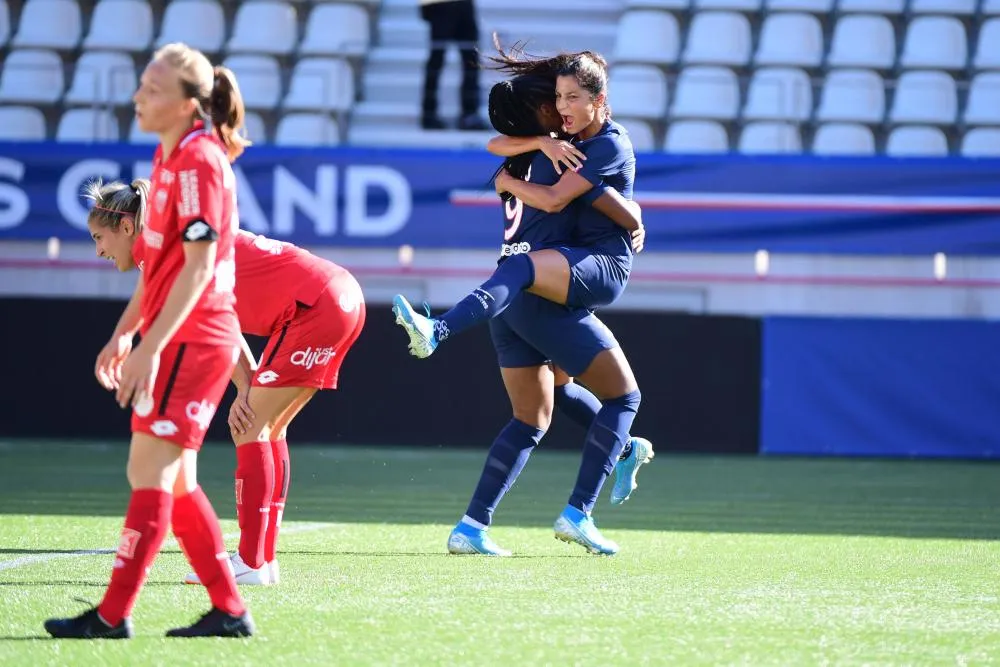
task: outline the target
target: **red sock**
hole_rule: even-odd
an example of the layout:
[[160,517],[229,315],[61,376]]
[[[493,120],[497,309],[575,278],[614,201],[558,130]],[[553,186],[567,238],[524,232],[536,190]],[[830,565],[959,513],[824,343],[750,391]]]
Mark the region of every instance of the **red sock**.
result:
[[273,562],[276,557],[276,544],[287,497],[290,479],[290,462],[287,441],[283,439],[270,442],[275,471],[274,486],[270,508],[270,519],[265,539],[265,546],[264,557],[267,562]]
[[113,627],[130,615],[151,567],[164,539],[170,522],[172,499],[170,494],[159,489],[139,489],[132,492],[108,588],[98,610],[102,619]]
[[245,606],[238,592],[233,574],[227,562],[228,558],[217,517],[207,497],[199,485],[191,494],[174,498],[173,531],[195,573],[207,590],[213,606],[234,616],[244,613]]
[[255,569],[261,567],[265,562],[265,538],[269,521],[270,506],[275,482],[275,465],[270,444],[264,440],[237,446],[236,493],[236,501],[240,530],[239,553],[245,563]]

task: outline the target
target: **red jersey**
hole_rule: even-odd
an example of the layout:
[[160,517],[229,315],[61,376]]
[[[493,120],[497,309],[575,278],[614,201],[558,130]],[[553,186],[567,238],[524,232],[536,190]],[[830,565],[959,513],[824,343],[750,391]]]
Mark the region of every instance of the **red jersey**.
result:
[[267,337],[294,314],[297,302],[312,307],[324,292],[332,278],[347,271],[334,263],[314,255],[290,243],[270,239],[241,230],[237,232],[235,240],[236,258],[236,307],[242,332]]
[[199,342],[209,344],[231,344],[238,341],[239,328],[234,305],[235,262],[234,238],[238,225],[235,177],[222,144],[200,122],[182,139],[166,161],[162,156],[162,147],[158,147],[154,156],[149,206],[142,234],[141,265],[144,283],[141,310],[144,334],[159,314],[170,290],[185,262],[183,243],[214,239],[217,247],[213,278],[199,297],[195,307],[172,338],[172,342]]

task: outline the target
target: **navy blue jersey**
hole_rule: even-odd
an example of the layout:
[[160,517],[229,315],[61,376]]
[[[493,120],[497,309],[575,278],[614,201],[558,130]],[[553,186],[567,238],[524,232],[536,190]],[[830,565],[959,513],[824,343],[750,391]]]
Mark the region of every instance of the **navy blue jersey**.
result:
[[[505,223],[504,242],[501,253],[501,259],[507,256],[566,244],[571,238],[576,220],[576,211],[571,206],[558,213],[549,213],[530,206],[518,199],[513,198],[504,203],[503,208]],[[553,186],[560,178],[549,159],[539,151],[533,158],[527,181],[540,185]]]
[[615,188],[625,199],[632,199],[636,163],[633,147],[626,129],[616,122],[608,120],[594,137],[575,143],[587,157],[578,173],[590,182],[594,187],[575,202],[577,223],[572,238],[573,245],[597,249],[613,254],[631,253],[631,246],[629,233],[592,207],[593,202],[604,193],[604,186]]

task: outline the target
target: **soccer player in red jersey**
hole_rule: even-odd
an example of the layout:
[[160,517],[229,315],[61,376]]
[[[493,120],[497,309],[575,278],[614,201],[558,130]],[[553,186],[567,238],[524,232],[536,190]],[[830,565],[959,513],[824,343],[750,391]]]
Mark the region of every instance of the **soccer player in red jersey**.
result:
[[[46,620],[45,629],[56,638],[130,638],[133,632],[130,614],[170,525],[189,561],[206,587],[213,608],[192,625],[167,631],[172,637],[243,637],[253,635],[254,626],[229,567],[217,516],[196,480],[197,452],[237,361],[240,336],[234,305],[234,239],[238,225],[235,179],[230,163],[240,155],[246,143],[238,134],[245,112],[235,79],[228,69],[213,66],[203,54],[182,44],[170,44],[158,50],[144,72],[133,102],[140,128],[159,135],[160,143],[154,156],[149,208],[142,232],[145,246],[144,269],[135,294],[98,361],[97,373],[122,408],[132,407],[132,434],[127,471],[132,493],[109,585],[100,605],[76,617]],[[137,323],[142,336],[140,344],[131,350],[131,336]]]
[[[235,237],[236,286],[236,310],[243,333],[270,337],[258,367],[245,344],[232,378],[238,394],[228,414],[231,433],[237,448],[236,497],[241,534],[239,549],[231,559],[237,583],[263,585],[278,583],[280,577],[276,557],[276,541],[289,486],[290,470],[286,435],[289,424],[319,389],[336,389],[342,360],[360,334],[365,320],[365,306],[360,286],[346,269],[292,245],[240,230]],[[87,221],[99,255],[113,261],[120,271],[143,267],[146,253],[142,233],[148,202],[148,182],[140,178],[130,185],[120,182],[90,184],[86,196],[95,203]],[[184,580],[189,583],[201,583],[195,572]]]

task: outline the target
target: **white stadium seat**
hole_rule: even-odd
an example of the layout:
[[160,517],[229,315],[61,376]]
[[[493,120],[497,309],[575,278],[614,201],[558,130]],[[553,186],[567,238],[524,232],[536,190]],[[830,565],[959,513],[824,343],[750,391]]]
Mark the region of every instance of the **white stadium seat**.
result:
[[19,48],[31,47],[67,50],[77,47],[81,39],[82,25],[81,12],[76,0],[29,0],[22,8],[18,30],[12,41],[12,45]]
[[120,106],[131,105],[133,96],[137,87],[137,77],[133,61],[127,54],[112,52],[86,52],[77,61],[71,86],[66,95],[65,101],[72,104],[112,104]]
[[316,57],[300,59],[293,70],[289,91],[283,102],[283,108],[297,110],[346,110],[352,106],[354,99],[354,85],[353,72],[346,61],[338,58],[327,58]]
[[808,119],[812,110],[812,90],[809,78],[802,70],[789,68],[766,68],[755,71],[749,87],[747,101],[744,111],[744,118],[752,120],[791,120],[804,121]]
[[864,12],[878,14],[899,14],[904,11],[906,0],[840,0],[838,10],[843,13],[860,12]]
[[823,59],[824,43],[822,29],[819,20],[811,14],[797,13],[778,13],[769,15],[765,20],[762,27],[760,41],[755,58],[755,65],[789,65],[805,67],[817,67]]
[[948,151],[947,139],[942,131],[935,127],[909,126],[894,129],[889,135],[886,147],[886,153],[891,156],[906,157],[933,156],[942,156],[947,155]]
[[182,42],[208,53],[220,52],[224,43],[226,27],[222,6],[214,0],[173,0],[166,8],[163,18],[160,36],[157,40],[157,47],[173,42]]
[[44,115],[35,107],[11,106],[9,107],[0,107],[0,141],[43,141],[46,137],[46,125]]
[[875,153],[875,142],[873,133],[869,128],[863,125],[846,123],[828,123],[820,126],[815,135],[812,149],[813,153],[820,155],[871,155]]
[[960,21],[953,17],[920,17],[913,20],[908,27],[900,60],[900,64],[905,68],[935,68],[956,70],[966,67],[968,49],[965,29]]
[[5,46],[10,38],[12,29],[9,7],[7,1],[8,0],[0,0],[0,47]]
[[820,14],[824,14],[830,12],[833,8],[834,4],[834,0],[767,0],[765,7],[769,11],[802,11]]
[[976,10],[977,0],[912,0],[908,9],[911,13],[918,14],[941,14],[972,15]]
[[713,121],[691,120],[673,122],[668,129],[665,140],[664,149],[672,153],[723,153],[729,151],[729,141],[726,131],[722,125]]
[[651,152],[656,150],[656,144],[654,132],[651,126],[646,122],[642,120],[630,118],[622,118],[616,117],[615,120],[626,128],[633,147],[634,151],[639,152]]
[[151,8],[147,0],[100,0],[95,7],[90,22],[90,30],[82,45],[88,49],[104,49],[137,52],[147,50],[151,45],[153,38],[153,17]]
[[670,13],[654,10],[628,11],[619,21],[614,56],[614,62],[631,62],[665,64],[675,63],[679,55],[680,33],[677,21]]
[[888,69],[892,67],[896,58],[895,35],[892,25],[885,16],[847,15],[837,21],[834,30],[827,64],[832,67],[862,67],[878,69]]
[[738,79],[733,71],[722,67],[697,66],[684,68],[678,78],[671,115],[676,118],[702,118],[724,120],[731,120],[737,117],[740,106],[740,95]]
[[744,15],[732,12],[702,12],[695,15],[688,32],[688,39],[682,60],[686,63],[744,66],[748,63],[751,53],[751,34],[750,23]]
[[305,55],[332,55],[363,56],[367,51],[371,40],[368,13],[358,5],[331,3],[321,3],[315,5],[309,16],[303,40],[299,48],[299,53]]
[[955,80],[946,73],[935,71],[914,71],[905,73],[898,80],[892,108],[890,112],[890,121],[894,123],[949,124],[955,122],[957,113],[957,94]]
[[237,79],[245,105],[252,109],[274,109],[279,103],[282,90],[280,67],[274,57],[262,55],[233,55],[225,60],[224,65],[233,71]]
[[0,77],[0,101],[10,102],[55,103],[61,96],[65,87],[63,65],[61,59],[54,51],[28,49],[12,51],[7,57],[3,65],[3,71]]
[[60,120],[56,134],[56,140],[66,142],[117,142],[119,138],[119,128],[117,119],[109,112],[103,109],[81,108],[66,111]]
[[284,115],[278,123],[275,139],[275,144],[289,146],[334,146],[340,143],[338,126],[335,121],[328,116],[320,114],[300,113]]
[[758,11],[761,7],[763,0],[694,0],[694,8],[700,10],[731,10],[745,12],[753,12]]
[[961,155],[969,157],[1000,157],[1000,129],[994,128],[974,128],[966,133],[963,138],[961,146]]
[[297,38],[297,22],[296,11],[291,4],[275,0],[255,0],[239,4],[234,23],[232,36],[227,46],[229,52],[244,52],[283,55],[290,54],[296,46]]
[[765,154],[798,153],[802,151],[801,136],[797,126],[790,123],[766,122],[757,122],[746,124],[741,134],[738,148],[739,152],[749,154]]
[[980,29],[976,54],[973,60],[973,66],[978,69],[1000,69],[1000,18],[994,18],[984,22]]
[[969,96],[964,113],[964,123],[968,125],[1000,125],[1000,72],[992,72],[978,74],[971,83]]
[[666,114],[668,102],[667,80],[661,69],[651,65],[617,65],[610,69],[608,89],[610,103],[614,112],[623,116],[654,120],[663,118]]
[[830,71],[825,78],[819,107],[817,111],[817,121],[851,121],[872,124],[881,123],[885,114],[885,91],[883,79],[875,72],[868,70],[846,69]]

